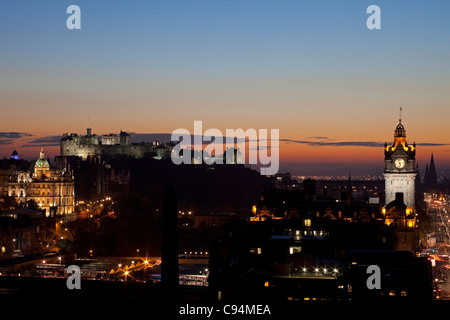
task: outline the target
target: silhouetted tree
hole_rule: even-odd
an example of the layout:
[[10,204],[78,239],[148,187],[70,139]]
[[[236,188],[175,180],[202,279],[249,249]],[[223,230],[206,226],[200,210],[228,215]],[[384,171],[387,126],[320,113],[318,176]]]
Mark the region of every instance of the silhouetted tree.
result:
[[34,199],[31,199],[26,202],[26,206],[31,210],[35,210],[35,211],[39,210],[39,207],[37,203]]
[[16,200],[15,197],[7,195],[5,195],[0,198],[0,210],[10,210],[16,208],[18,205]]

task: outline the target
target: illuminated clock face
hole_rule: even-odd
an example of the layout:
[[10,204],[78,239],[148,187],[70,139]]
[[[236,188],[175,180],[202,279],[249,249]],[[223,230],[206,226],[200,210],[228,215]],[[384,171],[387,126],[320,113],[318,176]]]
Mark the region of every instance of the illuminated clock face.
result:
[[394,164],[395,164],[396,167],[400,169],[404,167],[405,166],[405,162],[404,159],[396,159]]

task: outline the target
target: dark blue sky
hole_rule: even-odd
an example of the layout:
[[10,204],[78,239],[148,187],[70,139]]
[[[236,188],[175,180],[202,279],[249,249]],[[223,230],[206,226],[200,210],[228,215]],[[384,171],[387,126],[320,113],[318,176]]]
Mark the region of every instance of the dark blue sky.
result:
[[[307,137],[324,136],[335,141],[390,141],[396,124],[399,104],[404,107],[404,117],[409,139],[418,142],[448,144],[450,111],[450,1],[339,1],[195,0],[123,1],[15,1],[0,1],[0,99],[2,131],[32,134],[34,139],[58,136],[64,132],[84,133],[88,116],[95,133],[101,134],[123,130],[141,133],[170,133],[177,128],[191,128],[194,120],[203,120],[206,128],[279,128],[282,140],[303,140]],[[375,150],[341,147],[313,147],[287,143],[279,146],[284,160],[294,162],[323,160],[328,150],[340,161],[352,161],[348,153],[355,153],[357,163],[373,160]],[[367,7],[372,3],[381,7],[381,30],[366,29]],[[81,30],[68,30],[66,8],[73,3],[81,8]],[[438,159],[450,159],[449,147],[433,148]],[[418,157],[428,158],[432,147],[424,147]],[[0,146],[0,152],[7,153],[16,143]]]

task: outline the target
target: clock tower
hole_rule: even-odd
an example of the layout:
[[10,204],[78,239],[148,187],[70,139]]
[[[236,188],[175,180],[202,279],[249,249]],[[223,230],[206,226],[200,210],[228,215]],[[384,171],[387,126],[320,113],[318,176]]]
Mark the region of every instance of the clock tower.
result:
[[407,145],[406,138],[406,132],[400,118],[399,123],[394,132],[394,143],[389,147],[385,142],[385,166],[384,170],[385,186],[385,206],[396,199],[396,193],[403,193],[403,199],[406,206],[411,212],[414,212],[415,206],[415,180],[416,176],[415,155],[415,142],[412,147]]

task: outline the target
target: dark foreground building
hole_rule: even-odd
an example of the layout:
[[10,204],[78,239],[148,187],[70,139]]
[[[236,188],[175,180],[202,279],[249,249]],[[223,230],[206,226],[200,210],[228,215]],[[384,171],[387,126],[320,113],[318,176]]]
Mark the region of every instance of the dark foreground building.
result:
[[[392,251],[395,241],[395,231],[381,222],[355,222],[324,219],[296,219],[271,220],[263,222],[250,222],[234,228],[223,238],[215,243],[210,250],[210,275],[209,282],[210,296],[223,301],[236,300],[264,302],[302,301],[340,301],[375,299],[414,299],[429,300],[433,298],[431,266],[427,258],[417,258],[412,251]],[[366,269],[371,265],[377,265],[380,269],[381,288],[369,289],[367,285],[368,278],[373,274]]]

